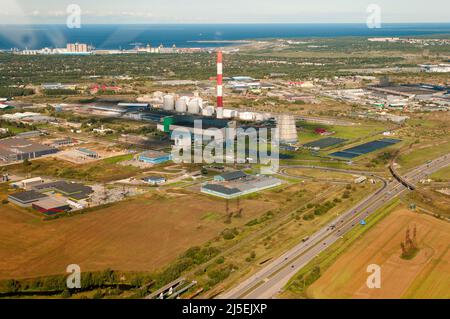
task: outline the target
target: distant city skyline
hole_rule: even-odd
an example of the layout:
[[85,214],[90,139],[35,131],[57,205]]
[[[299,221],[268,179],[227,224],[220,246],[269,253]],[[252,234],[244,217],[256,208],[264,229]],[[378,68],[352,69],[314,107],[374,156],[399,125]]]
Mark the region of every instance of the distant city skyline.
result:
[[79,5],[82,11],[81,23],[88,24],[156,24],[237,23],[365,23],[369,14],[365,11],[370,4],[377,4],[381,9],[381,23],[417,23],[438,22],[443,23],[450,22],[450,2],[446,0],[423,1],[419,0],[399,0],[395,1],[385,0],[339,0],[323,0],[314,2],[301,0],[228,0],[224,1],[212,0],[135,0],[131,2],[112,0],[61,0],[57,1],[45,0],[36,1],[32,0],[0,0],[2,7],[0,14],[0,24],[65,24],[68,15],[67,8],[70,4]]

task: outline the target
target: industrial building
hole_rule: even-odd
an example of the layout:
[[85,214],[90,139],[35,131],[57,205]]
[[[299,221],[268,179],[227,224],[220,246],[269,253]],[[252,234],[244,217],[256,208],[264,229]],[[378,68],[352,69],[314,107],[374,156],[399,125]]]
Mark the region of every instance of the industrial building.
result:
[[17,205],[23,207],[31,207],[33,203],[48,197],[47,195],[41,193],[34,190],[29,190],[31,191],[27,191],[15,193],[8,196],[8,200]]
[[159,185],[166,183],[166,178],[159,176],[155,177],[146,177],[142,179],[145,182],[149,184],[154,186]]
[[[226,132],[225,129],[230,126],[230,122],[226,120],[220,119],[214,119],[201,117],[187,116],[181,116],[177,115],[177,116],[164,117],[162,123],[157,125],[158,130],[168,133],[172,132],[176,130],[185,131],[189,131],[192,135],[194,134],[201,135],[207,137],[215,137],[220,129],[222,136],[226,136]],[[195,120],[201,120],[201,127],[195,127]]]
[[57,149],[52,147],[43,145],[23,138],[7,138],[0,140],[0,160],[7,162],[21,161],[21,160],[38,158],[43,156],[57,153],[59,151]]
[[150,164],[154,164],[154,165],[163,163],[171,160],[172,159],[171,154],[155,151],[147,151],[139,155],[138,160],[141,162]]
[[78,148],[77,151],[82,155],[90,158],[97,159],[99,158],[99,154],[96,152],[86,148]]
[[66,202],[59,199],[49,197],[32,203],[32,208],[46,215],[52,215],[69,211],[71,210],[71,206],[67,203]]
[[202,184],[201,192],[207,194],[227,199],[238,197],[278,186],[282,184],[281,180],[269,176],[259,175],[248,175],[240,171],[235,171],[222,174],[214,177],[214,182]]
[[44,182],[42,178],[40,177],[35,177],[37,178],[32,178],[19,181],[11,184],[11,186],[15,188],[30,189],[35,186],[43,183]]
[[248,175],[241,171],[234,171],[230,172],[227,172],[220,175],[218,175],[214,177],[214,181],[223,182],[227,182],[245,178],[248,177],[246,176]]
[[95,111],[101,112],[105,115],[117,116],[121,116],[127,113],[134,112],[140,112],[148,110],[150,106],[148,103],[120,103],[103,102],[99,103],[96,103],[89,105],[89,109]]
[[44,214],[49,215],[70,211],[72,208],[81,209],[85,207],[83,201],[89,198],[94,192],[92,188],[78,183],[74,183],[63,181],[45,182],[39,177],[24,180],[11,184],[14,188],[22,188],[28,190],[15,193],[8,196],[8,199],[13,203],[22,207],[30,207]]
[[93,189],[91,187],[83,185],[84,184],[65,182],[67,181],[57,181],[48,183],[40,184],[33,187],[35,191],[42,193],[56,193],[69,199],[74,201],[78,201],[87,199],[93,193]]

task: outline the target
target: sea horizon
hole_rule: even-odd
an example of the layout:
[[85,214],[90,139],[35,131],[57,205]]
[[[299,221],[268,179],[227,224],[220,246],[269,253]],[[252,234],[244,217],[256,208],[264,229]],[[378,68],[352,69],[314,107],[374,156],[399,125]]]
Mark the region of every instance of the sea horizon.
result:
[[190,47],[210,47],[230,45],[235,41],[284,38],[289,39],[351,37],[400,37],[450,34],[450,22],[436,23],[427,22],[411,23],[384,23],[381,28],[370,29],[363,23],[324,23],[221,23],[214,24],[208,23],[156,23],[140,24],[84,24],[78,29],[69,29],[65,24],[0,24],[0,49],[7,50],[14,48],[21,49],[33,49],[63,47],[68,43],[77,42],[86,43],[100,49],[128,49],[137,44],[157,46],[161,44],[165,46]]

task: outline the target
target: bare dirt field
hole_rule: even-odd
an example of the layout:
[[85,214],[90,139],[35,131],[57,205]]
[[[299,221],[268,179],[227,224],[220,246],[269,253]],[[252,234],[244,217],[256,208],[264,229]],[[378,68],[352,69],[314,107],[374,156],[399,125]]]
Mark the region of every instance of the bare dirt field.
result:
[[[430,216],[413,213],[403,208],[396,210],[372,229],[364,236],[353,244],[348,251],[339,258],[307,291],[308,296],[314,298],[407,298],[450,298],[450,224]],[[401,252],[400,243],[404,240],[406,229],[414,227],[415,224],[417,228],[417,239],[420,251],[411,261],[400,258]],[[381,266],[381,289],[369,289],[366,285],[366,280],[369,275],[366,271],[369,264],[376,264]]]
[[67,265],[75,263],[81,266],[82,271],[94,271],[109,268],[124,271],[154,271],[166,265],[191,247],[202,244],[220,234],[224,228],[237,227],[277,206],[276,201],[265,201],[248,199],[242,200],[240,204],[244,209],[243,218],[233,218],[232,224],[224,224],[225,216],[225,201],[191,193],[186,194],[182,193],[175,196],[147,195],[116,204],[112,206],[82,215],[50,221],[44,221],[36,214],[10,204],[0,204],[0,279],[23,278],[65,273]]

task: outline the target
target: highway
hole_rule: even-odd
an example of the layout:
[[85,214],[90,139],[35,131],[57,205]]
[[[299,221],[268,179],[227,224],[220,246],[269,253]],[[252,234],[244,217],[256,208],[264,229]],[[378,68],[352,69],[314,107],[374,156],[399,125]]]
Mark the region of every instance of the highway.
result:
[[[402,194],[402,193],[409,189],[397,180],[393,180],[392,182],[386,183],[384,187],[375,193],[371,195],[318,231],[306,241],[300,243],[281,256],[235,287],[221,294],[216,298],[223,299],[267,299],[275,297],[295,274],[312,260],[320,253],[324,251],[349,231],[355,227],[361,227],[360,222],[375,212],[384,205]],[[430,174],[444,167],[450,165],[450,154],[448,154],[418,167],[417,167],[403,176],[403,179],[408,181],[408,183],[415,184]]]

